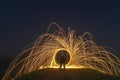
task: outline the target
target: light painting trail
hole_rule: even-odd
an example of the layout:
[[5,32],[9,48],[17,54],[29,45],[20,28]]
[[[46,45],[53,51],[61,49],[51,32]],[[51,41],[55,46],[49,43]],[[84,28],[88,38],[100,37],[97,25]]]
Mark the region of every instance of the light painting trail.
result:
[[[55,58],[56,53],[60,51],[61,50],[67,51],[70,55],[70,59],[68,63],[67,65],[66,63],[66,69],[69,68],[87,68],[94,69],[107,74],[114,75],[120,75],[120,59],[113,54],[110,50],[100,46],[96,45],[97,44],[93,41],[92,36],[90,33],[86,32],[82,35],[76,36],[75,31],[70,29],[68,29],[68,32],[64,31],[64,29],[60,27],[57,23],[54,22],[49,25],[47,33],[44,34],[39,36],[35,42],[30,46],[25,49],[13,60],[6,73],[2,80],[9,80],[17,78],[23,75],[36,70],[46,68],[59,68],[59,65],[56,63]],[[50,33],[50,29],[51,29],[53,25],[56,25],[58,29],[53,33]]]

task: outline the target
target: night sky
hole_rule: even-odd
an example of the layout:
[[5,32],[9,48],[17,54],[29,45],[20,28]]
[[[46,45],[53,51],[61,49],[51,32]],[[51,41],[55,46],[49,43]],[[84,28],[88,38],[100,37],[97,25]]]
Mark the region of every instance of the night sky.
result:
[[67,30],[68,27],[72,27],[71,28],[76,30],[76,33],[81,35],[85,32],[89,32],[93,34],[96,43],[101,46],[108,46],[113,48],[118,51],[117,55],[120,55],[120,7],[119,2],[111,1],[110,0],[106,1],[97,0],[93,1],[91,0],[85,1],[87,0],[81,0],[78,2],[72,2],[68,0],[61,2],[63,1],[57,1],[57,0],[53,2],[50,0],[49,2],[35,1],[17,1],[19,0],[13,1],[9,0],[9,1],[0,2],[0,50],[0,56],[15,56],[19,54],[23,49],[24,47],[30,43],[35,41],[39,35],[46,33],[48,26],[51,22],[56,22],[60,25]]

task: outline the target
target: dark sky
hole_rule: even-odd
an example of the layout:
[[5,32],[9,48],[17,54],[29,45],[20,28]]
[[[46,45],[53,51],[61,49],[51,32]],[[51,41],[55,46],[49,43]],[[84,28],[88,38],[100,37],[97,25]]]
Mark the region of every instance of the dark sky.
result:
[[57,0],[53,2],[50,0],[49,2],[37,1],[17,1],[19,0],[14,1],[8,0],[10,1],[3,1],[5,2],[0,1],[0,49],[0,56],[11,56],[19,54],[25,46],[34,41],[35,41],[38,36],[45,33],[47,30],[48,25],[53,21],[58,23],[59,25],[64,26],[65,30],[67,27],[71,27],[71,28],[76,30],[77,34],[82,34],[87,31],[93,34],[96,43],[101,46],[108,46],[113,48],[117,50],[119,56],[120,52],[120,7],[119,2],[108,0],[109,1],[101,0],[93,0],[95,1],[89,0],[79,0],[79,2],[74,2],[75,0],[72,2],[68,0],[64,1],[59,1]]

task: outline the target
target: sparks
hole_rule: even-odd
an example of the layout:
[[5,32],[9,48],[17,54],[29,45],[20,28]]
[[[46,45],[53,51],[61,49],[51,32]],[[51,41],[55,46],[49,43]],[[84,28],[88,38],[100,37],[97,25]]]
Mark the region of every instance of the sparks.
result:
[[[98,46],[96,44],[93,40],[92,36],[90,33],[86,32],[82,35],[78,36],[75,35],[75,31],[73,30],[68,29],[68,32],[66,33],[63,28],[60,27],[57,23],[53,22],[53,24],[52,22],[48,28],[48,29],[47,33],[44,34],[39,36],[32,46],[29,47],[22,51],[13,61],[9,67],[4,77],[3,76],[3,80],[8,80],[17,78],[23,75],[36,70],[46,68],[57,68],[60,66],[56,63],[55,58],[55,56],[58,51],[63,50],[67,51],[70,55],[70,60],[68,64],[66,64],[66,68],[87,68],[94,69],[107,74],[114,75],[120,75],[120,59],[117,57],[104,47]],[[49,32],[52,26],[53,25],[55,25],[59,28],[53,33],[51,33]]]

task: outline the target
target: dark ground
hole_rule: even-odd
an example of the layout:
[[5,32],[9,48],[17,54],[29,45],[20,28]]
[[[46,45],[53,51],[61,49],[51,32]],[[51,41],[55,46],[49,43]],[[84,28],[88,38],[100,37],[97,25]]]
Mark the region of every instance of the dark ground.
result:
[[21,77],[21,78],[15,80],[120,80],[120,77],[113,76],[105,74],[102,73],[94,70],[88,69],[64,69],[66,70],[62,69],[53,69],[50,68],[41,70],[33,72],[32,72]]
[[[55,69],[44,69],[42,70],[41,70],[33,72],[30,73],[25,75],[18,79],[16,80],[120,80],[120,78],[113,76],[108,75],[101,73],[100,72],[89,69],[74,69],[68,70],[70,69],[65,70]],[[10,63],[13,59],[15,57],[6,57],[2,56],[4,57],[0,57],[0,80],[1,80],[1,79],[5,73],[7,69],[10,64]]]

